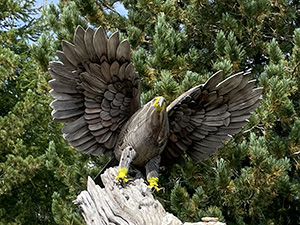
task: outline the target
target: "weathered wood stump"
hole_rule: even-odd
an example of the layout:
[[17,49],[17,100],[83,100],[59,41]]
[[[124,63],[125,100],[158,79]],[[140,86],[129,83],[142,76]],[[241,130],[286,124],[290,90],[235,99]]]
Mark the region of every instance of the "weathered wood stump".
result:
[[[102,188],[94,183],[94,181],[88,176],[87,190],[80,193],[74,203],[79,205],[82,211],[82,214],[87,224],[108,225],[120,224],[121,225],[183,225],[183,223],[176,217],[172,214],[165,211],[165,210],[158,200],[155,200],[150,189],[149,189],[142,178],[133,180],[123,186],[114,178],[118,173],[118,167],[108,168],[101,176],[105,188]],[[184,223],[184,225],[213,225],[224,225],[224,223],[219,222],[214,218],[206,218],[209,222],[188,223]]]

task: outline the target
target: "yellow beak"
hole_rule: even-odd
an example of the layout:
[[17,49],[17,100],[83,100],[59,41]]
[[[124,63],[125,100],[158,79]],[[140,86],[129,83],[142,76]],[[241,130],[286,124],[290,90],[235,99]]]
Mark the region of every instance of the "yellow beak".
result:
[[159,111],[163,110],[164,108],[165,110],[165,104],[166,106],[165,99],[162,97],[156,97],[154,101],[154,107]]

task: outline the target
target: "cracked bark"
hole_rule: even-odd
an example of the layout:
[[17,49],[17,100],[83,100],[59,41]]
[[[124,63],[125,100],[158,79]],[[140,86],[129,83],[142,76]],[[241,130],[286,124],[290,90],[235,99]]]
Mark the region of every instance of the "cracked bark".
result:
[[214,220],[217,218],[202,218],[208,222],[201,221],[203,222],[191,223],[189,222],[183,223],[176,217],[172,214],[167,212],[163,207],[158,200],[154,199],[151,191],[142,178],[135,179],[123,185],[114,178],[118,173],[118,167],[114,167],[112,168],[108,168],[101,176],[105,188],[101,188],[100,186],[95,184],[92,178],[88,177],[87,190],[83,191],[79,194],[74,202],[76,204],[81,208],[82,214],[85,220],[88,225],[113,225],[117,224],[124,225],[209,225],[224,225],[226,224]]

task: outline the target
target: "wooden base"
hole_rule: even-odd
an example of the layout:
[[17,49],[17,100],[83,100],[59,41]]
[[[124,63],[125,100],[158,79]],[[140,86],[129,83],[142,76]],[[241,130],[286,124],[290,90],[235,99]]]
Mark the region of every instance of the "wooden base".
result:
[[[165,210],[158,200],[155,200],[151,191],[142,178],[127,182],[124,186],[114,178],[118,175],[118,167],[113,168],[108,168],[101,176],[105,188],[100,188],[100,186],[96,185],[92,179],[88,176],[87,190],[80,193],[74,203],[79,205],[82,211],[82,214],[87,224],[100,225],[113,225],[115,224],[128,225],[183,225],[183,224],[179,219],[172,214],[165,211]],[[211,219],[210,222],[186,223],[184,225],[206,225],[210,224],[221,225],[225,225],[224,223],[218,222],[213,222]]]

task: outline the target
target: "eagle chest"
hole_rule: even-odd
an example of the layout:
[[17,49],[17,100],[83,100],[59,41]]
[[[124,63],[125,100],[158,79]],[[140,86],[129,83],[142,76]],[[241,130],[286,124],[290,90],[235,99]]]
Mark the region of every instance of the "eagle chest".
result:
[[118,160],[122,152],[126,147],[131,146],[136,150],[136,156],[133,162],[134,165],[144,166],[148,161],[161,153],[165,147],[168,138],[169,128],[166,113],[164,112],[158,113],[154,112],[150,105],[145,105],[142,109],[135,114],[128,122],[125,126],[125,129],[121,133],[120,137],[115,149],[115,154]]

